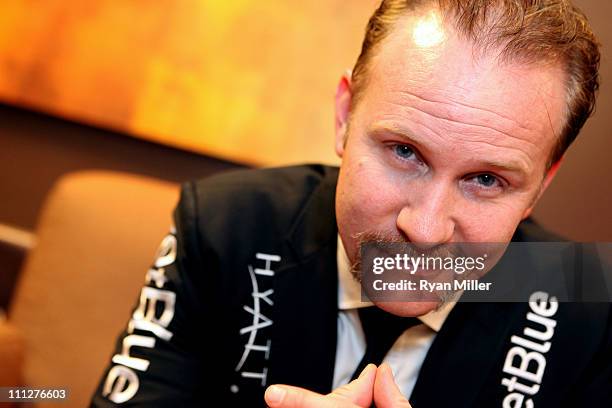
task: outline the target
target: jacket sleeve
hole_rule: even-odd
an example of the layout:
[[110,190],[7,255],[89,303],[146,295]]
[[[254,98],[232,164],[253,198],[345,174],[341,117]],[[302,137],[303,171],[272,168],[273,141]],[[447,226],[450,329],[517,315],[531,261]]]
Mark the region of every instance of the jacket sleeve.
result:
[[174,225],[162,241],[153,263],[146,274],[145,281],[125,329],[118,339],[114,351],[91,402],[92,407],[177,407],[206,406],[206,401],[201,386],[207,383],[203,379],[202,350],[207,348],[205,336],[201,335],[198,328],[205,302],[201,293],[202,276],[214,268],[214,263],[205,265],[200,264],[203,254],[197,226],[197,211],[193,184],[184,184],[179,202],[174,212]]

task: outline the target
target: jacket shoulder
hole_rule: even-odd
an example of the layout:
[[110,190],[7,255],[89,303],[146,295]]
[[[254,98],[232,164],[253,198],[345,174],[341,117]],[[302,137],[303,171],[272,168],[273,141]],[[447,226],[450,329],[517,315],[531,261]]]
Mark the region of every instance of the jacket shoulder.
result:
[[318,165],[303,165],[297,166],[240,170],[222,173],[192,182],[192,190],[195,196],[197,211],[210,214],[212,210],[217,218],[224,214],[234,219],[250,219],[255,216],[273,215],[279,226],[284,223],[290,222],[291,214],[303,206],[304,201],[308,199],[314,190],[326,179],[336,177],[337,169],[333,167]]
[[312,164],[305,165],[258,169],[248,169],[221,173],[202,179],[185,183],[181,187],[181,197],[177,210],[178,215],[188,219],[184,223],[196,228],[206,237],[214,236],[215,241],[228,239],[227,244],[240,242],[245,238],[263,240],[267,237],[278,239],[283,237],[288,233],[305,206],[322,184],[336,184],[338,167]]
[[519,224],[512,239],[513,242],[565,242],[569,240],[543,227],[532,218],[527,218]]

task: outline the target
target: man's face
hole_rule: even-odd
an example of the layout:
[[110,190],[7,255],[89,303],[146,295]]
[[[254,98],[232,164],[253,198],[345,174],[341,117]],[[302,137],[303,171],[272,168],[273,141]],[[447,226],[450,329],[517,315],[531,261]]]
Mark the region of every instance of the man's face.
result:
[[[354,262],[359,249],[359,234],[376,233],[428,246],[452,242],[509,242],[520,220],[526,218],[553,174],[545,178],[547,160],[562,126],[565,103],[564,76],[559,67],[528,65],[513,63],[500,64],[495,58],[497,49],[475,58],[471,44],[442,23],[442,19],[435,9],[428,8],[400,20],[391,34],[379,46],[370,60],[367,85],[348,119],[351,90],[346,77],[341,81],[336,101],[336,149],[342,160],[336,200],[336,209],[339,232],[350,260]],[[380,307],[401,315],[422,315],[438,305],[431,302],[405,303]]]

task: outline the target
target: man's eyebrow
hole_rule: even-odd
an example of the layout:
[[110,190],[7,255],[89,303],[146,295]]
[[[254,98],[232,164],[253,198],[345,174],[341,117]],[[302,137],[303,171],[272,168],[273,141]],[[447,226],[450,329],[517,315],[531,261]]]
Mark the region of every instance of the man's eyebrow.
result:
[[485,167],[492,168],[501,171],[517,173],[521,176],[526,177],[528,172],[524,165],[519,162],[500,162],[489,160],[482,160],[477,163]]
[[393,123],[375,123],[368,129],[368,133],[373,134],[378,134],[383,133],[387,134],[391,133],[404,139],[409,143],[414,145],[418,147],[423,147],[428,148],[424,140],[422,140],[409,130],[403,127]]
[[[407,143],[411,144],[420,149],[425,148],[427,151],[427,143],[412,132],[402,126],[392,123],[376,123],[372,126],[371,126],[368,133],[391,133],[406,140]],[[517,173],[518,175],[526,178],[529,173],[528,168],[522,161],[512,160],[508,162],[492,160],[485,158],[477,162],[479,166],[496,169],[496,170],[501,171]]]

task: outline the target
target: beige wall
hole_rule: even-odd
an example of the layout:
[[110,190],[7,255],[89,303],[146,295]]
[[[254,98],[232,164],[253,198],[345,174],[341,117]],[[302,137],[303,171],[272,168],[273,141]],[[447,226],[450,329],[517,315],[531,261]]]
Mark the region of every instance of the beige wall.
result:
[[543,197],[534,215],[545,225],[576,240],[589,241],[612,241],[612,24],[612,2],[597,0],[574,0],[576,4],[588,15],[595,31],[603,46],[603,56],[601,68],[602,84],[596,114],[586,125],[583,131],[568,153],[556,179]]

